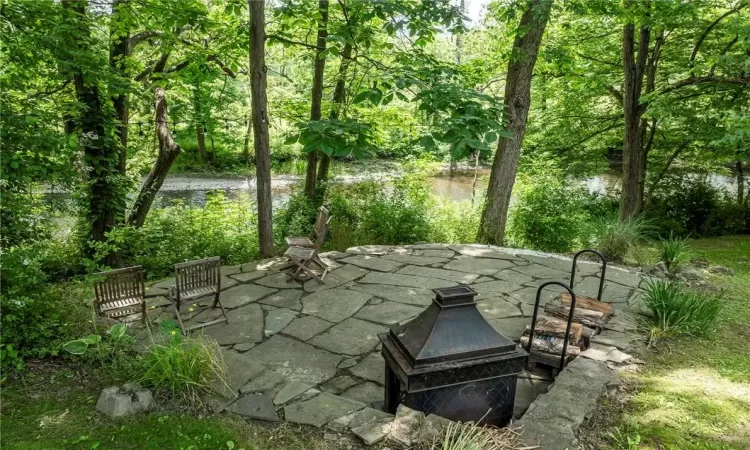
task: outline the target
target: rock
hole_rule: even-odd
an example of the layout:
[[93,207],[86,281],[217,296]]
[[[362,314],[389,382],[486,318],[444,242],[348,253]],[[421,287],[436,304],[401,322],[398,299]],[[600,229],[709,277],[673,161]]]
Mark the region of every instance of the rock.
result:
[[273,400],[274,404],[278,405],[282,405],[290,401],[311,389],[312,387],[311,385],[301,381],[293,381],[286,384],[276,395]]
[[371,423],[377,421],[382,421],[393,418],[393,415],[379,410],[368,407],[366,408],[354,414],[354,415],[349,424],[349,428],[355,428],[363,425],[367,423]]
[[264,394],[272,398],[278,393],[285,384],[287,380],[283,374],[275,370],[266,370],[252,380],[238,390],[242,394]]
[[363,402],[363,403],[368,404],[379,401],[384,400],[384,388],[371,382],[365,382],[350,388],[341,394],[342,396]]
[[410,275],[422,277],[427,277],[456,282],[456,283],[467,284],[471,283],[479,277],[479,274],[466,273],[449,270],[409,265],[395,272],[398,274]]
[[390,302],[383,302],[379,304],[364,306],[354,315],[357,318],[388,325],[400,323],[416,316],[422,312],[425,308],[400,303]]
[[302,300],[304,314],[312,315],[331,322],[338,323],[357,312],[371,297],[371,295],[364,293],[343,288],[334,288],[334,289],[313,293],[309,295]]
[[354,386],[358,383],[354,379],[348,376],[339,376],[332,379],[321,385],[321,391],[328,392],[337,395],[353,386]]
[[726,275],[733,276],[735,275],[735,271],[732,269],[728,267],[724,266],[712,266],[708,268],[709,273],[710,272],[716,274]]
[[431,266],[437,264],[443,264],[448,263],[449,259],[440,257],[424,256],[416,256],[408,255],[397,254],[393,255],[386,255],[381,258],[396,261],[405,264],[424,266]]
[[354,318],[348,318],[337,325],[311,339],[309,342],[316,346],[330,351],[334,353],[352,356],[356,356],[371,350],[378,344],[377,334],[388,330],[384,327],[380,326]]
[[455,252],[451,250],[447,249],[413,249],[413,255],[418,256],[434,257],[445,258],[451,258],[455,256]]
[[382,356],[378,353],[372,353],[365,358],[349,370],[354,375],[367,380],[374,381],[382,385],[385,385],[385,363]]
[[704,277],[698,269],[688,266],[683,266],[678,268],[674,272],[674,276],[678,279],[685,281],[701,281]]
[[392,421],[391,419],[383,419],[378,421],[369,422],[352,429],[351,431],[363,441],[367,445],[373,445],[383,440],[390,432]]
[[430,445],[437,440],[441,439],[444,433],[445,429],[453,423],[451,420],[433,414],[429,414],[423,421],[417,433],[417,441],[426,445]]
[[129,383],[121,387],[109,387],[102,390],[96,405],[96,410],[112,418],[118,418],[150,410],[153,405],[153,397],[151,391],[132,383]]
[[294,319],[287,327],[282,330],[282,333],[294,337],[303,341],[307,341],[316,335],[326,330],[335,324],[313,316],[305,316],[303,317]]
[[364,255],[357,255],[339,260],[343,263],[353,264],[360,267],[370,270],[374,270],[384,272],[390,272],[402,266],[403,264],[396,261],[381,258],[376,256]]
[[362,246],[351,247],[346,249],[346,253],[354,254],[367,255],[384,255],[394,246],[386,245],[364,245]]
[[305,283],[304,290],[307,292],[317,292],[335,288],[341,286],[359,278],[369,273],[369,271],[353,265],[347,264],[340,268],[331,271],[325,279],[325,283],[321,284],[316,280],[309,280]]
[[354,358],[346,358],[338,365],[338,369],[346,369],[354,366],[357,364],[357,360]]
[[238,265],[235,266],[221,266],[220,271],[222,276],[228,276],[240,273],[242,268]]
[[551,383],[546,381],[532,378],[518,378],[516,386],[516,392],[514,402],[513,417],[517,419],[523,415],[534,400],[541,394],[546,393]]
[[416,440],[420,425],[425,416],[422,412],[413,410],[400,403],[397,409],[396,416],[391,423],[388,438],[401,445],[406,447],[410,446],[412,442]]
[[256,345],[256,343],[241,343],[233,346],[233,349],[242,352],[248,351]]
[[358,283],[381,284],[429,289],[452,287],[457,285],[457,282],[443,280],[435,278],[416,276],[411,275],[373,272],[360,279]]
[[487,319],[493,319],[519,317],[526,315],[522,311],[518,306],[501,297],[495,297],[483,300],[477,303],[477,308],[482,315]]
[[665,263],[663,262],[659,262],[657,263],[643,268],[643,273],[649,275],[663,278],[667,276],[669,272]]
[[435,293],[430,289],[423,289],[411,287],[371,284],[353,284],[349,289],[370,294],[390,301],[410,305],[429,306],[435,297]]
[[277,333],[287,326],[292,320],[296,318],[297,312],[287,309],[277,309],[269,312],[266,318],[264,332],[265,336],[270,336]]
[[522,259],[515,256],[492,247],[476,244],[459,244],[457,245],[450,245],[448,248],[461,254],[462,255],[475,257],[499,259],[513,261],[517,261]]
[[204,333],[213,338],[221,345],[227,345],[243,343],[258,343],[262,341],[263,337],[263,311],[258,304],[253,303],[227,312],[228,323],[221,323],[204,328]]
[[344,431],[350,428],[351,419],[352,420],[356,413],[350,413],[335,419],[326,424],[326,428],[338,431]]
[[299,311],[303,308],[300,300],[303,293],[301,290],[295,290],[285,289],[271,295],[269,295],[259,300],[259,303],[280,308],[290,309],[295,311]]
[[285,273],[274,273],[255,280],[255,283],[264,286],[277,289],[296,289],[301,288],[302,285],[297,281],[291,280],[289,274]]
[[697,268],[708,268],[710,263],[707,259],[703,258],[694,258],[690,260],[691,265],[692,265]]
[[231,411],[235,412],[240,415],[246,418],[261,420],[272,422],[279,422],[280,420],[275,410],[274,403],[270,397],[262,395],[246,395],[235,402],[232,406]]
[[290,405],[284,406],[284,412],[286,420],[291,422],[312,425],[317,427],[321,427],[332,420],[358,410],[365,409],[365,404],[346,398],[337,396],[327,393],[322,393],[309,400]]
[[318,349],[309,345],[277,334],[245,353],[258,362],[262,363],[284,375],[289,381],[296,380],[313,384],[321,383],[333,377],[336,373],[338,364],[341,360],[341,356]]
[[245,273],[239,273],[231,275],[229,277],[236,280],[241,283],[246,283],[253,280],[260,278],[268,274],[262,271],[252,271]]
[[328,251],[330,252],[326,252],[320,253],[320,257],[330,259],[335,261],[336,260],[342,259],[350,256],[350,255],[344,252],[336,251]]

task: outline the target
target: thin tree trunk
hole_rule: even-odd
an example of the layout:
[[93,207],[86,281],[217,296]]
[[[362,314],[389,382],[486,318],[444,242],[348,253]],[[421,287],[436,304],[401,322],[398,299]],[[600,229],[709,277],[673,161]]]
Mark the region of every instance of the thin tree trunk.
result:
[[743,206],[745,202],[744,176],[743,162],[738,160],[735,165],[737,173],[737,201],[738,205]]
[[244,141],[243,153],[243,157],[248,164],[252,163],[249,147],[250,149],[250,141],[252,130],[252,121],[247,118],[246,119],[246,131]]
[[[318,23],[317,37],[312,88],[312,93],[310,121],[319,121],[322,116],[322,103],[325,61],[323,54],[326,48],[328,13],[329,0],[319,0],[318,8],[320,16]],[[317,167],[319,150],[315,149],[308,153],[307,158],[307,164],[305,182],[305,193],[309,199],[315,198]]]
[[[338,72],[337,79],[332,100],[332,108],[329,116],[331,120],[337,120],[341,112],[341,108],[346,98],[346,75],[351,60],[351,56],[353,48],[351,44],[347,42],[344,47]],[[328,179],[330,166],[332,158],[325,153],[321,153],[321,157],[318,169],[317,178],[319,182],[325,183]]]
[[194,115],[196,123],[196,136],[199,156],[201,161],[204,163],[208,161],[206,152],[205,137],[206,126],[205,119],[203,116],[201,102],[199,86],[196,86],[193,90],[193,99]]
[[[633,23],[627,23],[623,29],[622,45],[624,76],[623,109],[624,117],[623,176],[623,182],[619,210],[619,220],[626,220],[641,214],[643,209],[646,168],[646,156],[643,138],[643,127],[642,118],[646,107],[640,103],[650,39],[650,29],[647,25],[641,26],[637,54],[635,54],[635,27]],[[626,7],[631,6],[631,1],[627,0]]]
[[476,194],[476,190],[478,182],[478,172],[480,160],[480,151],[476,151],[475,154],[475,162],[474,175],[472,185],[472,206],[475,202]]
[[[112,118],[108,117],[102,105],[102,100],[96,80],[86,78],[80,67],[71,67],[70,72],[74,81],[76,99],[82,106],[79,119],[79,125],[82,133],[81,144],[83,148],[85,165],[88,169],[86,218],[90,229],[89,239],[95,243],[107,241],[106,234],[114,228],[123,215],[125,204],[124,191],[118,187],[120,158],[118,147],[107,135],[107,124]],[[85,53],[90,51],[91,30],[85,13],[86,1],[63,0],[62,7],[72,12],[71,23],[76,30],[72,43],[72,52]],[[119,264],[119,254],[110,254],[103,262],[108,265],[115,266]],[[88,254],[93,256],[94,246],[86,245]]]
[[654,180],[650,185],[647,192],[646,198],[649,203],[653,196],[653,193],[658,185],[664,177],[668,171],[674,161],[679,155],[687,146],[692,140],[687,140],[677,148],[670,156],[665,165]]
[[478,236],[478,241],[499,245],[503,243],[511,194],[515,180],[530,104],[530,91],[532,75],[542,37],[548,20],[553,0],[531,0],[522,16],[517,30],[507,75],[504,100],[507,112],[509,136],[499,139],[488,186],[487,198],[481,220]]
[[256,165],[259,247],[261,257],[270,257],[274,255],[272,220],[271,185],[270,154],[267,109],[265,47],[265,0],[248,0],[249,10],[251,19],[250,34],[250,52],[251,98],[252,118],[254,135],[253,139]]
[[164,87],[155,87],[153,92],[156,112],[156,125],[155,130],[159,145],[158,156],[151,170],[143,184],[128,219],[128,224],[135,227],[141,227],[145,221],[154,199],[175,160],[181,151],[180,146],[175,143],[168,126],[168,107]]
[[[124,30],[120,29],[123,25],[121,21],[119,9],[125,7],[129,0],[113,0],[112,7],[112,16],[110,24],[110,42],[109,64],[113,71],[124,80],[127,75],[124,70],[126,62],[126,58],[130,55],[129,30],[126,26]],[[128,132],[129,108],[129,97],[125,86],[116,86],[114,95],[112,100],[117,122],[116,132],[120,145],[119,170],[121,175],[126,175]]]

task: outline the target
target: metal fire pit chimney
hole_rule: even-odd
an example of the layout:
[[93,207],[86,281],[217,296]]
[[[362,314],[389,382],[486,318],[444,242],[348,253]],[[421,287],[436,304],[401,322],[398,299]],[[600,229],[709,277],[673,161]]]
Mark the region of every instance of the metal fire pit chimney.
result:
[[386,374],[384,403],[386,411],[394,413],[399,403],[428,414],[432,413],[456,421],[468,421],[499,426],[505,426],[512,417],[517,378],[526,364],[528,354],[512,341],[498,333],[484,318],[477,309],[474,297],[478,294],[467,285],[435,290],[436,296],[431,306],[413,320],[403,325],[392,326],[389,332],[380,334]]

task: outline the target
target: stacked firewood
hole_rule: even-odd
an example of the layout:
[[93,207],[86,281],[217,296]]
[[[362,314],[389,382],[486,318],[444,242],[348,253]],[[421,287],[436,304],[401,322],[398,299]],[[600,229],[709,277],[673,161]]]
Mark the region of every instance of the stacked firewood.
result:
[[[566,293],[560,296],[558,301],[547,303],[544,308],[546,314],[537,318],[531,350],[533,359],[537,361],[554,367],[558,366],[563,349],[567,322],[570,312],[571,296]],[[568,361],[573,358],[589,347],[591,338],[599,331],[601,327],[614,313],[612,305],[584,296],[577,296],[577,299],[566,352]],[[525,330],[519,342],[523,348],[528,348],[531,326],[527,325]]]

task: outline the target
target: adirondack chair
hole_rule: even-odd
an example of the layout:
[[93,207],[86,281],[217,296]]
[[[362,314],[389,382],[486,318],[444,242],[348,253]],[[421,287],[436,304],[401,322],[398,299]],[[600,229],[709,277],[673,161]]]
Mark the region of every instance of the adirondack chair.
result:
[[[284,255],[290,259],[297,268],[291,275],[289,279],[296,280],[304,273],[322,283],[329,270],[328,266],[319,256],[319,252],[325,241],[332,217],[328,217],[319,227],[317,223],[315,228],[316,239],[312,247],[293,246],[289,246]],[[314,263],[324,270],[320,276],[315,273],[311,268]]]
[[329,211],[325,207],[321,206],[314,226],[313,231],[316,241],[312,241],[309,237],[286,237],[285,239],[288,246],[313,248],[319,236],[323,226],[329,222]]
[[[220,286],[221,282],[220,263],[220,256],[206,259],[191,261],[175,265],[175,280],[176,284],[169,289],[169,296],[172,303],[175,316],[184,335],[193,330],[228,321],[225,311],[220,301]],[[204,301],[212,299],[211,305],[207,305],[192,307],[189,312],[194,316],[205,309],[214,309],[218,306],[221,311],[221,317],[210,321],[194,324],[186,328],[183,321],[183,308],[186,304],[191,305],[200,305],[202,299]]]
[[99,316],[118,319],[133,314],[142,313],[143,324],[147,323],[144,277],[141,265],[94,274],[102,278],[94,283],[95,295],[94,307]]

